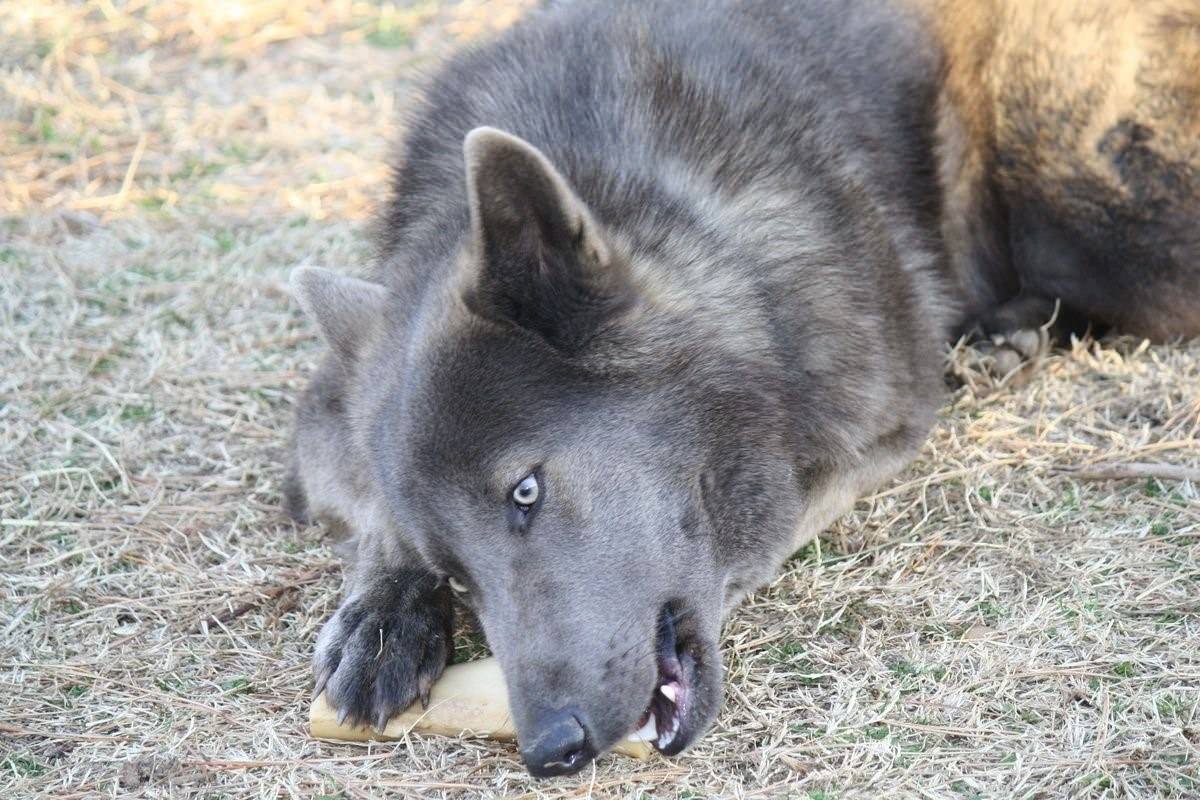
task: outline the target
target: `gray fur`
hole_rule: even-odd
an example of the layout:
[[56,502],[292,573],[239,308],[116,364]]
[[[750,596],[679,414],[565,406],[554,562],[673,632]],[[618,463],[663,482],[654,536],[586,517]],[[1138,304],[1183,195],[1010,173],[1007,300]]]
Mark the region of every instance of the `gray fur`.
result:
[[336,357],[344,361],[353,359],[364,343],[376,330],[388,296],[383,286],[314,267],[300,267],[293,271],[290,282],[293,294],[304,309],[315,321],[323,339]]

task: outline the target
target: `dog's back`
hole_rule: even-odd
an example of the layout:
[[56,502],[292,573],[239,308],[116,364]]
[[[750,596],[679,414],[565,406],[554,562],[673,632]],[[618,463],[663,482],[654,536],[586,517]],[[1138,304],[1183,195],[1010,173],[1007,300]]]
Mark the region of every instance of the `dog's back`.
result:
[[[861,0],[837,6],[811,0],[734,2],[705,0],[680,4],[666,0],[620,0],[608,3],[561,3],[483,48],[460,55],[441,72],[412,111],[391,201],[381,228],[385,262],[413,249],[414,239],[437,246],[443,235],[421,227],[421,220],[436,216],[445,202],[466,208],[462,195],[444,190],[462,180],[461,140],[472,127],[485,124],[506,130],[537,146],[563,172],[600,217],[626,228],[682,223],[685,215],[669,216],[690,206],[713,206],[737,196],[765,195],[785,184],[794,192],[808,179],[813,198],[830,189],[841,195],[864,192],[902,218],[901,224],[928,231],[935,228],[940,209],[932,153],[939,58],[935,44],[916,14],[888,0]],[[777,209],[777,217],[803,218],[801,205]],[[397,271],[384,264],[381,281],[397,280]],[[661,212],[659,221],[641,218]]]
[[[952,324],[954,306],[943,289],[943,267],[936,232],[941,209],[933,154],[940,55],[919,14],[888,0],[861,0],[835,5],[815,0],[622,1],[556,5],[482,49],[460,55],[439,75],[413,113],[391,204],[384,218],[379,280],[419,308],[425,295],[450,279],[443,267],[461,241],[443,220],[468,216],[462,181],[461,139],[469,129],[484,124],[504,129],[541,149],[625,251],[644,293],[660,306],[691,310],[691,328],[660,332],[682,339],[711,336],[712,345],[777,358],[792,392],[844,421],[844,447],[857,451],[879,424],[911,430],[906,447],[922,436],[940,384],[935,353]],[[825,370],[832,364],[854,364],[854,369]]]

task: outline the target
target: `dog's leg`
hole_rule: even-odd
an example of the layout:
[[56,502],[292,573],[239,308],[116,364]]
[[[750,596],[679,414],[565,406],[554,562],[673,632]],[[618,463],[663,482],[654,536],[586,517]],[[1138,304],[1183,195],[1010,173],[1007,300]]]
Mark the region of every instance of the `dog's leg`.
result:
[[390,558],[364,542],[357,557],[357,566],[348,581],[344,602],[320,632],[314,659],[315,694],[324,690],[328,701],[342,719],[368,723],[382,730],[388,719],[420,699],[425,702],[433,684],[445,667],[452,652],[453,605],[449,588],[414,559]]
[[345,402],[343,373],[336,362],[329,361],[318,372],[300,401],[291,465],[283,489],[285,509],[296,521],[319,520],[345,540],[338,548],[347,556],[343,604],[321,630],[314,659],[315,693],[326,692],[328,702],[342,718],[383,727],[388,718],[425,696],[444,668],[451,650],[453,612],[450,591],[398,537],[363,454],[355,446]]

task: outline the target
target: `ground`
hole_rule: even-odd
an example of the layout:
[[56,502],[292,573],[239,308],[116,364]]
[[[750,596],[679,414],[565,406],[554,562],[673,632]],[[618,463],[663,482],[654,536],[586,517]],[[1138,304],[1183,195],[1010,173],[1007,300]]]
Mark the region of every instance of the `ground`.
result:
[[1200,751],[1200,343],[1156,347],[1125,339],[1079,342],[1003,383],[990,380],[967,348],[949,354],[955,388],[919,462],[789,563],[780,577],[731,616],[724,645],[728,698],[716,728],[684,757],[637,762],[610,755],[576,778],[531,781],[510,745],[412,736],[402,743],[362,746],[314,741],[305,732],[314,636],[339,599],[339,566],[321,528],[296,528],[279,512],[280,461],[293,401],[320,349],[284,288],[288,269],[303,262],[359,270],[368,256],[364,222],[386,183],[385,155],[416,71],[431,67],[450,47],[510,23],[522,3],[476,0],[445,6],[273,0],[259,2],[0,0],[0,574],[0,797],[561,796],[746,797],[1196,797]]

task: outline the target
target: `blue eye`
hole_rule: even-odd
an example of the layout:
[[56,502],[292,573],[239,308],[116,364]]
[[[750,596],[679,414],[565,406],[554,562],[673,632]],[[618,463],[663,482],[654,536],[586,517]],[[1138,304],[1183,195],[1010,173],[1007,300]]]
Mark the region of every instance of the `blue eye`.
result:
[[535,504],[539,496],[540,488],[536,476],[531,474],[520,481],[513,491],[512,496],[513,502],[520,507],[527,509]]

